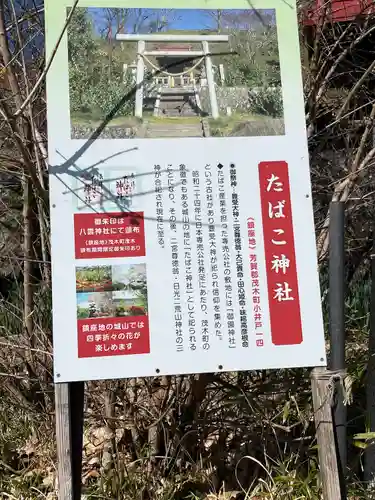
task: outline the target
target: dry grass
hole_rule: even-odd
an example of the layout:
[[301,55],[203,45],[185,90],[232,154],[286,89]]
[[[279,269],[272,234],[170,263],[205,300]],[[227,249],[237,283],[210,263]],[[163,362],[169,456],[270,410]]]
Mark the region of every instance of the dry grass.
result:
[[259,115],[234,115],[230,117],[223,117],[216,120],[209,119],[211,134],[216,137],[251,137],[268,136],[283,135],[285,132],[284,122],[283,118],[275,118]]

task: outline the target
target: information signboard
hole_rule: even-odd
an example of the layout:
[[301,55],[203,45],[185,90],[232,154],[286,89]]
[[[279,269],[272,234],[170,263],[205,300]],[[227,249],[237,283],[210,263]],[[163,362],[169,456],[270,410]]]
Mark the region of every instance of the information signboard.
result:
[[271,0],[250,3],[245,0],[180,0],[178,10],[170,0],[81,0],[72,13],[73,1],[46,1],[47,49],[52,55],[66,22],[70,19],[49,71],[47,84],[53,279],[53,324],[55,380],[60,382],[206,372],[318,366],[326,364],[306,136],[296,7],[293,1]]

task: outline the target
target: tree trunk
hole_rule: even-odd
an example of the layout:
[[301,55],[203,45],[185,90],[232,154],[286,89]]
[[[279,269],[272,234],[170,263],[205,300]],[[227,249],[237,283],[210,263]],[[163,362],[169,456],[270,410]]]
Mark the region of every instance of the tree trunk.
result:
[[[23,282],[24,298],[24,326],[30,348],[35,348],[34,327],[34,318],[33,314],[34,304],[34,292],[33,287],[34,275],[33,277],[34,269],[33,232],[33,205],[32,201],[33,197],[33,192],[30,178],[24,173],[23,180],[23,249],[24,259],[23,272],[24,278]],[[29,351],[28,361],[32,367],[33,351]]]

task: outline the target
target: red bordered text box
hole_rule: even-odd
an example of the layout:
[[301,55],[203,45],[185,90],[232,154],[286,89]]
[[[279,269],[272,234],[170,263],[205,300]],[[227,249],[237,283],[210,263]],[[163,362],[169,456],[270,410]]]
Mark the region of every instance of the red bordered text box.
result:
[[85,259],[145,256],[145,247],[144,214],[141,212],[128,212],[124,213],[96,213],[74,214],[75,255],[76,259]]
[[[271,328],[271,337],[274,345],[292,345],[302,343],[303,339],[296,262],[292,212],[291,207],[290,185],[289,181],[288,164],[283,161],[278,162],[260,162],[259,167],[260,193],[261,201],[266,268]],[[275,207],[281,201],[286,201],[283,210],[285,217],[275,218],[270,218],[269,213],[270,204]],[[280,269],[277,273],[273,267],[273,263],[276,258],[282,258],[283,254],[290,262],[285,274]],[[277,289],[285,288],[286,284],[290,291],[289,295],[293,300],[279,300],[275,297]],[[272,175],[278,179],[275,185],[277,190],[267,190]]]
[[139,316],[135,317],[109,318],[98,318],[80,319],[77,321],[78,333],[78,358],[85,358],[109,356],[128,355],[145,354],[150,353],[150,337],[148,316]]

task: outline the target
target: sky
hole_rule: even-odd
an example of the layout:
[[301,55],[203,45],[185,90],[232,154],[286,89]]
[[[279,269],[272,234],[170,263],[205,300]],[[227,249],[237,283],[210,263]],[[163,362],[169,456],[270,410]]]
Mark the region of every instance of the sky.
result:
[[[210,15],[210,11],[206,10],[184,9],[186,10],[181,9],[175,11],[178,12],[178,18],[172,25],[172,29],[190,30],[191,29],[212,29],[216,28],[215,15]],[[235,10],[228,11],[235,14],[239,12]],[[272,11],[268,10],[263,12],[271,13]]]
[[107,304],[110,297],[110,294],[107,292],[90,292],[88,293],[76,293],[77,299],[77,305],[82,308],[89,308],[90,304],[90,303],[95,302],[94,303],[98,304],[98,302],[102,301]]
[[[195,30],[214,29],[218,26],[215,20],[215,15],[209,15],[216,12],[214,11],[199,9],[162,9],[158,12],[160,17],[168,10],[168,28],[175,30]],[[143,24],[143,31],[148,32],[148,25],[149,21],[157,17],[158,9],[129,9],[131,12],[128,18],[128,22],[126,28],[126,32],[132,32],[132,27],[139,15],[139,11],[143,10],[143,15],[148,18]],[[98,33],[102,30],[106,24],[105,17],[106,13],[106,9],[100,8],[90,8],[89,13],[94,21],[95,29]],[[257,11],[261,14],[258,19],[254,14],[254,25],[261,22],[260,18],[263,12],[267,16],[270,22],[275,23],[275,17],[274,10],[268,10]],[[242,11],[230,9],[226,11],[235,15],[241,13]]]
[[93,299],[92,297],[92,294],[84,293],[77,293],[77,305],[83,308],[89,308],[90,301],[91,303]]

